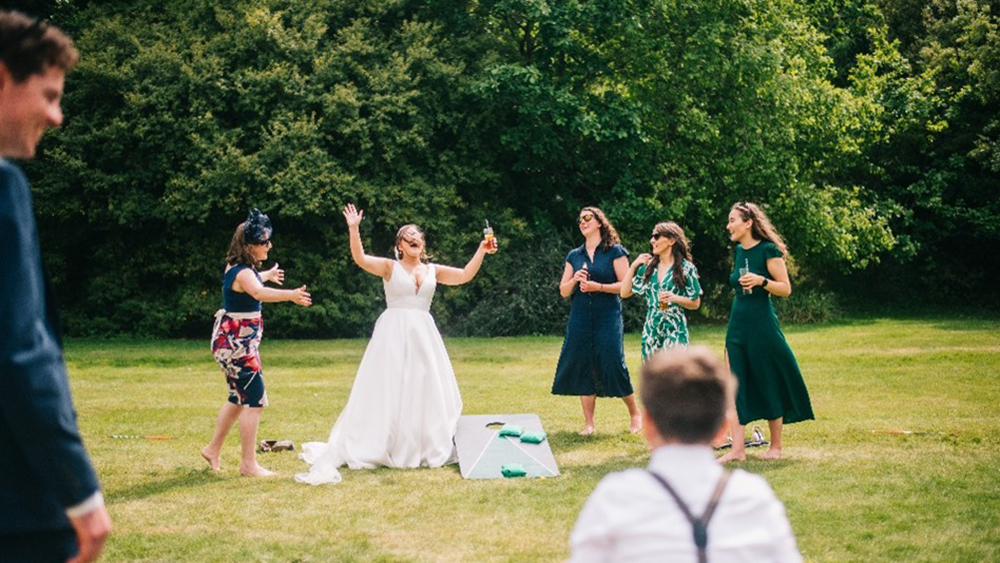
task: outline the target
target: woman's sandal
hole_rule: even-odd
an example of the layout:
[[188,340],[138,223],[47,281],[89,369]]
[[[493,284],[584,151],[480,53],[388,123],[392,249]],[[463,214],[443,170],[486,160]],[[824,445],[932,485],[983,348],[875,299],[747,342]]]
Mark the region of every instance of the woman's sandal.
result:
[[289,440],[260,440],[258,451],[263,452],[292,451],[296,450],[295,449],[293,442]]

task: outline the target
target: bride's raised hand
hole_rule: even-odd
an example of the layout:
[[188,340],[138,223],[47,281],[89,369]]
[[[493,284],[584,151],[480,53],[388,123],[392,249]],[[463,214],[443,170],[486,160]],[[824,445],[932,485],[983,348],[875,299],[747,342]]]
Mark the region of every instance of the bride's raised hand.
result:
[[363,218],[363,211],[356,209],[352,203],[348,203],[343,210],[343,214],[349,228],[359,225]]

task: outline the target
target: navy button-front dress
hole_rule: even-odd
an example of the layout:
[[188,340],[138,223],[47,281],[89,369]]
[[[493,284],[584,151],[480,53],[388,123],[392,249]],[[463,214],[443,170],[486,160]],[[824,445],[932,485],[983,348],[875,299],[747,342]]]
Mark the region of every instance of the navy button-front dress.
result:
[[[557,367],[551,394],[577,396],[594,395],[602,397],[624,397],[634,394],[624,356],[621,298],[616,294],[597,292],[583,293],[577,285],[571,297],[571,308],[564,341]],[[619,243],[606,249],[600,244],[595,250],[592,262],[583,245],[571,251],[566,259],[576,273],[586,264],[591,281],[609,285],[618,282],[613,264],[615,259],[628,255],[628,251]]]

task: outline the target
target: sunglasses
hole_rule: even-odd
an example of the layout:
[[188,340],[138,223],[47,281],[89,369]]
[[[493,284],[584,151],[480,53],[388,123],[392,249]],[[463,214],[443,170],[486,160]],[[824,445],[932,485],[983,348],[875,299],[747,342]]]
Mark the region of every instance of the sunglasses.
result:
[[584,214],[580,215],[579,220],[580,223],[584,223],[588,222],[594,218],[594,214]]
[[258,243],[253,243],[260,246],[264,246],[273,245],[271,239],[272,238],[270,238]]
[[658,240],[662,238],[669,238],[669,235],[662,233],[655,233],[651,235],[651,239]]

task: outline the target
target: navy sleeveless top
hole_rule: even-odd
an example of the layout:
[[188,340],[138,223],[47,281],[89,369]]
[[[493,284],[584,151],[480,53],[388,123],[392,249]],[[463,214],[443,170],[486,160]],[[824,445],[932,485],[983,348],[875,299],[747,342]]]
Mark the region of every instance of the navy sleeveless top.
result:
[[247,293],[232,291],[232,284],[239,272],[245,269],[250,268],[259,281],[261,280],[259,273],[254,269],[249,266],[240,264],[232,267],[228,271],[224,273],[222,285],[223,301],[223,309],[228,312],[239,313],[261,312],[261,302],[255,299]]

